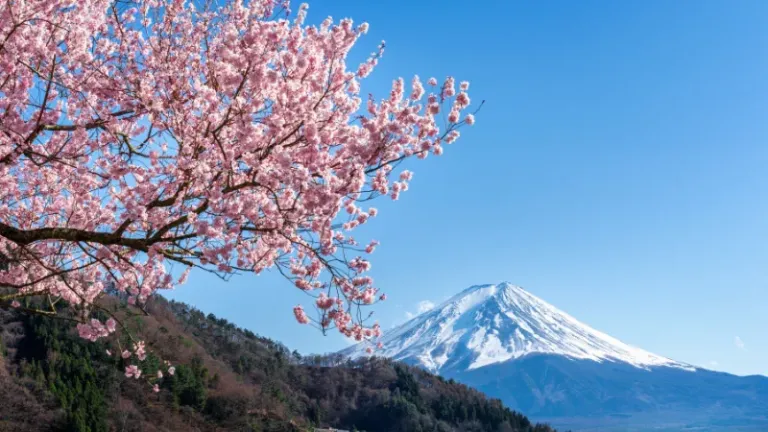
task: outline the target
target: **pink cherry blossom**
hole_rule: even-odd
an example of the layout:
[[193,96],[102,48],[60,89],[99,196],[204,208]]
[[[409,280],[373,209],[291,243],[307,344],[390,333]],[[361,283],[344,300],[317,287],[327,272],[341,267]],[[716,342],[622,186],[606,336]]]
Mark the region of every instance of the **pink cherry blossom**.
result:
[[423,97],[424,93],[424,88],[420,81],[418,76],[414,76],[412,83],[412,91],[410,97],[413,100],[419,100]]
[[171,377],[172,376],[175,374],[175,368],[174,366],[170,366],[168,369],[168,373]]
[[464,120],[466,124],[471,126],[472,125],[475,123],[475,119],[474,115],[470,114],[468,114],[465,118],[465,120]]
[[366,246],[365,252],[369,254],[373,253],[375,249],[379,244],[379,242],[375,240],[372,240],[367,247]]
[[163,374],[162,371],[158,370],[157,373],[157,377],[158,379],[162,379],[163,378]]
[[[328,297],[325,293],[321,293],[316,301],[316,304],[318,308],[323,309],[329,309],[335,304],[335,300],[332,298]],[[297,319],[300,323],[304,323],[300,320],[299,321],[299,317],[297,314]]]
[[134,352],[139,360],[141,361],[145,360],[146,356],[145,348],[145,344],[143,341],[139,341],[133,345]]
[[297,321],[301,324],[305,324],[309,323],[309,319],[301,306],[297,306],[293,308],[294,315]]
[[114,331],[114,319],[112,322],[112,331],[110,331],[109,321],[106,326],[96,319],[92,319],[86,323],[80,323],[76,325],[80,337],[93,341],[95,341],[100,338],[108,336],[112,332]]
[[445,142],[449,144],[450,144],[456,141],[460,135],[460,132],[456,130],[452,130],[451,132],[446,135]]
[[135,379],[139,379],[142,373],[140,369],[135,365],[130,365],[126,367],[125,372],[125,376],[129,378],[134,377]]
[[158,384],[154,384],[152,388],[153,390],[153,392],[157,393],[161,390],[160,389]]
[[449,76],[450,77],[447,77],[443,85],[442,90],[441,96],[445,99],[451,97],[455,95],[454,78]]
[[374,289],[371,288],[367,288],[363,293],[361,297],[362,302],[366,304],[372,304],[375,300],[375,295],[376,293]]
[[[62,300],[77,312],[79,336],[91,341],[109,337],[119,328],[115,319],[94,319],[95,306],[106,292],[120,293],[131,308],[139,309],[154,293],[183,285],[197,266],[224,277],[234,272],[259,274],[275,267],[302,291],[334,293],[334,298],[316,296],[318,319],[350,338],[368,338],[360,309],[375,302],[377,291],[367,274],[376,243],[352,238],[355,230],[379,213],[374,207],[364,212],[362,203],[385,196],[396,200],[407,190],[411,175],[395,171],[400,161],[437,155],[458,138],[458,119],[473,125],[474,117],[464,111],[469,104],[468,83],[462,82],[457,96],[454,78],[427,80],[433,94],[427,95],[419,77],[395,79],[388,94],[364,97],[365,80],[383,59],[385,45],[382,41],[361,64],[349,65],[350,53],[368,30],[368,24],[327,19],[317,26],[306,25],[309,10],[301,5],[292,21],[272,16],[275,0],[221,0],[207,11],[180,0],[135,0],[130,8],[114,8],[109,0],[0,1],[0,252],[15,259],[0,275],[0,284],[11,291],[7,298],[34,297]],[[145,360],[147,353],[142,341],[120,355]],[[292,311],[300,324],[311,322],[301,305]]]
[[116,322],[113,318],[109,318],[106,322],[106,327],[109,333],[110,332],[111,333],[115,332],[116,328]]
[[460,109],[466,108],[470,103],[470,99],[467,93],[463,91],[456,96],[455,102],[455,106]]

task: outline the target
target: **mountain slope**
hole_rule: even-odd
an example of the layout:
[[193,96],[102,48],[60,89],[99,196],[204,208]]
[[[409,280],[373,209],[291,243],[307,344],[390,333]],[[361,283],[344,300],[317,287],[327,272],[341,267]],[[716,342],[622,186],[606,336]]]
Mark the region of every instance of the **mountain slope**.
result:
[[[521,288],[505,282],[497,285],[480,285],[471,287],[429,311],[390,331],[384,337],[384,350],[377,355],[412,362],[434,372],[444,373],[454,370],[470,370],[536,353],[560,355],[575,359],[618,361],[641,367],[665,366],[693,370],[692,366],[674,361],[625,344],[580,322]],[[357,346],[343,353],[353,358],[365,355],[364,346]]]
[[183,304],[154,297],[147,306],[151,315],[126,318],[123,300],[113,298],[101,305],[117,312],[133,333],[146,341],[150,354],[141,367],[150,372],[159,357],[173,362],[177,373],[162,380],[160,393],[153,393],[146,382],[124,378],[122,358],[108,355],[102,342],[90,343],[78,337],[71,322],[24,315],[13,311],[0,310],[0,431],[109,431],[310,431],[315,426],[374,432],[395,431],[488,431],[553,432],[548,426],[532,425],[525,416],[511,411],[501,404],[466,386],[440,378],[422,370],[384,359],[364,359],[349,363],[339,356],[301,356],[278,343],[237,327],[231,323]]
[[[588,326],[517,286],[502,282],[496,285],[481,285],[470,287],[436,307],[389,331],[383,338],[384,348],[375,354],[409,363],[470,385],[514,408],[540,419],[552,419],[552,424],[586,430],[593,426],[601,430],[635,430],[633,425],[665,425],[678,429],[690,424],[721,427],[725,430],[746,430],[755,425],[768,431],[768,377],[741,377],[705,370],[633,347]],[[365,357],[364,345],[356,345],[340,353],[351,358]]]

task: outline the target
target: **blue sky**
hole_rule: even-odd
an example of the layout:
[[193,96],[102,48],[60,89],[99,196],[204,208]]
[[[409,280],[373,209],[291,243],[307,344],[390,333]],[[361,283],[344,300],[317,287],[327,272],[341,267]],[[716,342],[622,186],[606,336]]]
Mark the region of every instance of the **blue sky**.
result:
[[[402,321],[424,301],[438,302],[470,285],[510,280],[588,324],[626,342],[681,361],[738,374],[768,373],[768,120],[768,3],[759,1],[531,2],[493,1],[470,7],[466,1],[377,1],[327,0],[310,2],[309,21],[318,22],[328,15],[370,22],[371,29],[353,53],[362,59],[384,38],[388,49],[374,74],[363,83],[362,92],[385,98],[393,78],[454,76],[471,82],[472,102],[487,101],[474,126],[441,156],[409,164],[415,173],[410,189],[395,203],[384,200],[376,204],[381,213],[355,237],[382,241],[373,259],[372,275],[390,297],[374,310],[384,329]],[[322,336],[292,319],[291,307],[307,298],[276,274],[238,277],[227,283],[199,273],[187,285],[169,294],[305,353],[333,351],[346,346],[340,336]]]

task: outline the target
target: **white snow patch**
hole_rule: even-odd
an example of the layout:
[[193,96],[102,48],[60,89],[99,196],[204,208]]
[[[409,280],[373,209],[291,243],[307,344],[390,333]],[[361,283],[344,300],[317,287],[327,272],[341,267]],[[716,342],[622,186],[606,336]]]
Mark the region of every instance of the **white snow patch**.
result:
[[[693,366],[671,360],[629,345],[584,324],[519,287],[506,283],[495,285],[481,285],[471,287],[387,333],[383,338],[384,348],[373,354],[402,360],[413,359],[427,369],[437,372],[446,365],[462,365],[467,369],[474,369],[536,353],[560,355],[575,359],[622,362],[641,368],[664,366],[696,371]],[[349,348],[341,352],[353,358],[365,356],[366,344]]]

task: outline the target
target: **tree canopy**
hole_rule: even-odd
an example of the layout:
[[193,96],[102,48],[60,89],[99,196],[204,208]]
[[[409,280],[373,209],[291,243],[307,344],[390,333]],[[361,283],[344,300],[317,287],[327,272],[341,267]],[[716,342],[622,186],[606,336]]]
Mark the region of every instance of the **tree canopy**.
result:
[[[407,187],[412,174],[397,167],[408,158],[442,154],[444,145],[457,140],[461,126],[473,124],[467,82],[428,79],[429,94],[417,75],[408,86],[402,78],[394,80],[390,94],[382,100],[362,97],[360,84],[381,59],[384,43],[361,65],[347,65],[347,55],[369,25],[326,19],[318,26],[305,25],[306,4],[291,12],[284,1],[83,0],[9,1],[0,3],[0,265],[0,304],[33,313],[55,315],[58,301],[75,310],[81,336],[95,341],[124,327],[117,317],[95,318],[99,298],[108,290],[124,293],[137,309],[157,290],[182,284],[193,267],[226,278],[235,272],[256,273],[275,268],[314,298],[310,315],[302,304],[293,308],[296,319],[325,330],[333,328],[357,340],[377,338],[380,327],[367,321],[360,308],[386,298],[367,273],[376,241],[357,243],[351,232],[378,213],[367,202],[384,195],[396,200]],[[141,341],[134,341],[127,354],[142,356]],[[135,377],[140,371],[127,369],[125,373]]]

